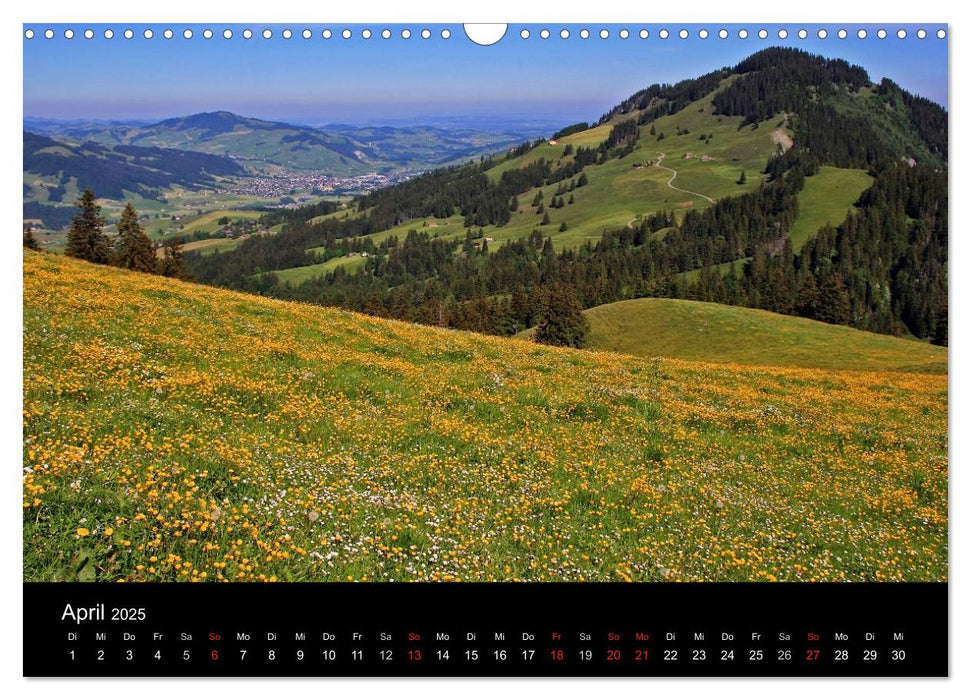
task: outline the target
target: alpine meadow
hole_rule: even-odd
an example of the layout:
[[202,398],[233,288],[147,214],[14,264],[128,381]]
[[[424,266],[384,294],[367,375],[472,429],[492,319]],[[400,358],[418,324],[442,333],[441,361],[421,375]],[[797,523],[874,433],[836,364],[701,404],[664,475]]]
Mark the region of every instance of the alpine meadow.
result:
[[550,123],[545,115],[383,124],[243,117],[222,108],[156,119],[25,119],[23,306],[23,566],[27,582],[379,581],[944,582],[948,577],[948,111],[940,104],[842,59],[774,45],[703,75],[656,85],[638,71],[638,91],[589,121]]

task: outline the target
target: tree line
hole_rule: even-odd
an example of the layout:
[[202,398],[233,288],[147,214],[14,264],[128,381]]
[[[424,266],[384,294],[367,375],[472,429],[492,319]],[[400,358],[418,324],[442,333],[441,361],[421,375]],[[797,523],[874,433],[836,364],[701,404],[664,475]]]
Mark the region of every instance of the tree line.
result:
[[[188,279],[181,239],[177,237],[165,241],[161,257],[157,256],[155,246],[140,224],[138,214],[131,203],[127,203],[117,225],[117,235],[112,238],[103,231],[107,222],[101,213],[101,206],[97,204],[97,196],[89,189],[85,189],[75,203],[77,211],[72,219],[67,236],[65,255],[94,263],[114,266],[135,271],[183,279]],[[41,249],[30,228],[26,227],[24,231],[24,247],[36,250]]]

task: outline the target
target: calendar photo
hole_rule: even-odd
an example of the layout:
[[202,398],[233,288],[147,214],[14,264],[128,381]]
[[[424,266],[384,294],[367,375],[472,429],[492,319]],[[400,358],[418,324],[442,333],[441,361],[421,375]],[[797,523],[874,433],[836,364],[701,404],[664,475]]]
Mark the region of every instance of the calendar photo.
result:
[[[112,618],[111,597],[169,585],[209,603],[299,584],[333,584],[350,596],[400,594],[401,584],[594,585],[662,585],[675,596],[695,585],[764,584],[767,597],[786,584],[946,584],[948,576],[948,35],[947,24],[509,24],[81,24],[23,25],[23,580],[59,596],[56,625]],[[105,591],[107,608],[71,598],[71,590]],[[452,595],[441,585],[414,595]]]

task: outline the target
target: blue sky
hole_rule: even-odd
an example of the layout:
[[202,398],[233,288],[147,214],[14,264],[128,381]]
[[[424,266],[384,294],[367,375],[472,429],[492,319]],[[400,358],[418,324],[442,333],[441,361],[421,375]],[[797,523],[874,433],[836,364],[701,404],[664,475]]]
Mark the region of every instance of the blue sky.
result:
[[[936,38],[939,25],[926,25],[927,39],[916,38],[917,26],[890,24],[891,34],[880,40],[874,25],[785,25],[790,37],[778,39],[779,25],[726,25],[731,36],[719,40],[712,26],[707,40],[697,38],[698,25],[630,25],[630,38],[619,39],[620,25],[513,25],[498,44],[483,48],[468,40],[460,25],[391,25],[392,39],[380,38],[382,25],[331,25],[332,39],[320,37],[325,25],[291,25],[295,35],[287,41],[280,35],[285,26],[269,25],[275,36],[267,41],[259,35],[267,25],[253,25],[211,25],[216,36],[204,40],[202,25],[25,25],[36,32],[33,39],[24,39],[24,115],[63,119],[153,119],[223,109],[254,117],[315,123],[338,121],[353,123],[418,122],[428,115],[539,118],[565,123],[598,118],[607,109],[639,89],[655,82],[673,82],[731,64],[768,45],[793,46],[863,65],[875,82],[886,75],[911,91],[947,105],[948,41]],[[689,28],[692,37],[684,41],[674,34],[682,26]],[[836,30],[844,26],[851,33],[847,39],[836,39]],[[612,36],[604,41],[595,34],[605,26]],[[344,26],[354,31],[351,40],[339,37]],[[431,39],[421,39],[418,33],[426,26],[432,31]],[[900,40],[892,33],[904,26],[908,37]],[[867,39],[857,39],[856,30],[862,27],[869,33]],[[805,26],[810,38],[797,39],[796,32]],[[96,34],[90,41],[81,35],[89,26]],[[248,26],[255,34],[248,41],[240,35]],[[53,40],[41,35],[50,26],[56,31]],[[121,35],[128,26],[136,32],[132,40]],[[538,35],[544,26],[553,31],[547,40]],[[744,41],[736,36],[741,26],[750,33]],[[106,26],[115,31],[112,40],[102,37]],[[592,32],[587,40],[577,36],[585,26]],[[444,26],[452,32],[446,41],[438,36]],[[399,37],[406,26],[413,32],[410,40]],[[770,38],[757,39],[756,32],[765,27]],[[827,29],[828,39],[816,38],[819,27]],[[167,26],[176,34],[169,40],[161,35]],[[226,26],[234,32],[232,40],[221,37]],[[370,40],[360,37],[365,26],[373,31]],[[525,26],[532,35],[524,41],[518,33]],[[305,40],[299,32],[311,28],[314,37]],[[195,34],[191,40],[181,36],[187,26]],[[658,36],[665,26],[672,32],[666,40]],[[63,38],[68,26],[76,32],[73,39]],[[571,31],[569,40],[558,37],[564,27]],[[155,31],[151,40],[142,37],[145,28]],[[646,40],[637,36],[642,27],[650,33]]]

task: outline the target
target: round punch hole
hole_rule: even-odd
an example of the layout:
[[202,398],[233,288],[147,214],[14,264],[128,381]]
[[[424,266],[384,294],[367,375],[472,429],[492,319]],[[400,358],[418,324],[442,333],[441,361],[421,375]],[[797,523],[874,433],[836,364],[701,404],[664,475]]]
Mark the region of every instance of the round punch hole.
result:
[[292,30],[288,28],[282,31],[282,37],[287,40],[292,38],[293,34]]
[[550,32],[548,29],[544,29],[540,31],[540,37],[543,39],[548,39],[550,36]]
[[761,39],[765,40],[768,36],[768,32],[765,28],[761,29],[757,32],[757,36]]
[[688,38],[689,34],[689,32],[685,29],[681,29],[678,34],[681,39],[684,40]]
[[187,28],[183,32],[183,37],[188,40],[192,38],[193,34],[192,30]]
[[748,35],[748,31],[744,28],[739,30],[738,35],[740,39],[747,39]]
[[64,37],[67,39],[73,39],[74,35],[74,31],[71,29],[66,29],[64,32]]
[[622,39],[627,39],[630,35],[629,31],[625,28],[626,29],[621,29],[619,33],[619,37]]
[[231,30],[227,28],[223,31],[223,35],[224,39],[228,39],[227,40],[232,38],[233,34],[232,30]]
[[409,39],[411,36],[411,31],[408,29],[403,29],[401,32],[401,37],[404,39]]
[[351,38],[352,37],[352,33],[350,29],[344,29],[341,33],[342,38],[346,40]]
[[430,38],[431,34],[430,30],[424,28],[421,32],[421,37],[426,40]]
[[899,29],[897,33],[897,37],[900,39],[904,39],[907,37],[907,33],[905,29]]
[[392,32],[387,28],[383,30],[382,31],[381,35],[383,39],[390,39],[392,35]]
[[165,29],[163,32],[163,38],[167,39],[172,39],[174,35],[174,32],[170,29]]
[[251,39],[253,34],[251,30],[247,28],[243,30],[242,35],[244,39]]
[[86,29],[84,32],[84,37],[87,39],[92,39],[94,36],[94,31],[90,29]]
[[788,37],[788,33],[786,29],[780,29],[778,33],[778,37],[781,39],[785,39]]
[[877,31],[877,35],[879,39],[885,39],[887,35],[887,34],[886,30],[881,28]]
[[129,40],[133,39],[134,35],[134,31],[130,28],[125,30],[123,34],[125,39]]
[[579,33],[580,38],[583,39],[588,39],[590,34],[588,29],[583,28]]
[[699,30],[698,34],[699,38],[703,39],[703,40],[708,38],[709,34],[708,30],[703,28]]
[[606,29],[602,29],[599,33],[599,35],[601,39],[605,39],[609,38],[610,32]]
[[863,39],[865,39],[868,35],[866,30],[862,28],[858,30],[857,34],[858,38]]
[[203,37],[208,40],[213,38],[214,34],[213,30],[212,30],[208,28],[203,31]]
[[797,34],[798,38],[801,39],[806,39],[808,36],[808,31],[804,29],[800,29]]
[[146,39],[151,39],[155,36],[153,30],[149,29],[145,29],[143,33],[143,37]]
[[34,30],[30,29],[26,29],[24,33],[25,38],[29,40],[29,39],[33,39],[35,35]]
[[324,29],[322,32],[322,38],[326,39],[330,39],[332,36],[332,31],[329,29]]
[[641,39],[648,39],[650,34],[648,30],[646,29],[641,29],[638,34]]
[[669,33],[667,29],[661,29],[658,34],[659,38],[663,40],[667,39],[669,35]]
[[846,39],[848,35],[848,32],[844,29],[840,28],[837,32],[837,37],[840,39]]
[[820,39],[826,39],[828,35],[827,31],[824,29],[819,29],[817,33],[817,37]]
[[304,29],[302,32],[302,37],[306,40],[308,40],[312,38],[312,31],[309,29]]
[[109,29],[104,30],[104,37],[109,40],[113,38],[114,34],[113,30]]
[[520,33],[521,38],[523,39],[527,39],[530,37],[530,33],[528,29],[522,29]]
[[364,29],[361,33],[362,38],[366,40],[371,38],[372,34],[370,29]]
[[570,31],[564,28],[565,29],[561,30],[559,34],[562,39],[568,39],[570,35]]
[[446,28],[441,31],[441,38],[446,40],[450,38],[451,36],[451,31]]
[[922,28],[916,32],[916,34],[917,38],[921,39],[925,39],[927,35],[927,31]]
[[718,35],[719,38],[724,40],[728,38],[729,34],[727,30],[723,28],[723,29],[719,30]]
[[939,29],[936,34],[939,39],[945,39],[947,35],[947,32],[943,29]]

